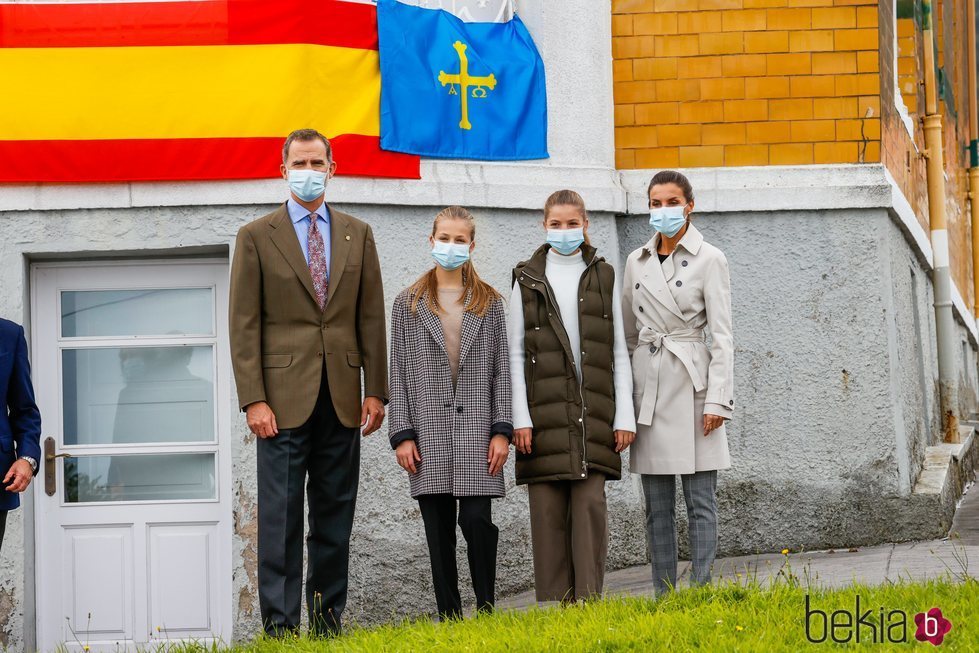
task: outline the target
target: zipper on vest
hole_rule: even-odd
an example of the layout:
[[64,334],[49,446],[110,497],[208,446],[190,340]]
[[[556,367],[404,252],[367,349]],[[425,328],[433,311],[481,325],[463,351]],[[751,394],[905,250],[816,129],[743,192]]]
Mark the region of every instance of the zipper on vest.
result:
[[[582,350],[581,366],[579,384],[579,394],[582,408],[581,412],[582,446],[582,467],[581,478],[587,478],[587,446],[586,423],[586,414],[587,408],[584,395],[583,384],[584,379],[585,355],[584,350]],[[578,316],[579,322],[579,342],[583,343],[583,335],[580,333],[583,322],[582,318],[583,294],[583,285],[590,268],[597,262],[597,255],[587,265],[579,280],[578,292],[579,300]],[[602,309],[604,313],[604,299]],[[601,283],[599,279],[599,287]]]

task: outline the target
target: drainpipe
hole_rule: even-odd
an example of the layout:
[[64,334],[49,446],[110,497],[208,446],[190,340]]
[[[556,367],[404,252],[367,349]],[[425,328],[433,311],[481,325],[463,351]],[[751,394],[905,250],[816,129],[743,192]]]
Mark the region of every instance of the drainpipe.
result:
[[950,259],[946,218],[946,190],[945,186],[942,123],[937,94],[935,51],[931,0],[922,0],[925,87],[925,115],[923,119],[925,144],[926,169],[931,238],[934,259],[933,280],[938,358],[939,388],[943,441],[958,442],[958,418],[956,354],[957,341],[954,321],[949,264]]
[[[970,211],[972,234],[973,271],[974,283],[974,313],[979,321],[979,110],[977,110],[977,70],[976,31],[973,26],[967,29],[968,65],[969,131],[969,155],[970,161],[968,170]],[[967,8],[967,24],[971,26],[976,25],[976,0],[969,0]]]

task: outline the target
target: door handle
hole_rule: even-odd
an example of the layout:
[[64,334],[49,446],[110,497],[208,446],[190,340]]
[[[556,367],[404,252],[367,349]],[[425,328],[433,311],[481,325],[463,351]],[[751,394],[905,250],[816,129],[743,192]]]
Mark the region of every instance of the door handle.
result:
[[56,460],[60,458],[72,458],[71,454],[67,453],[55,454],[55,440],[51,437],[47,437],[44,442],[44,479],[45,493],[49,496],[53,496],[56,492]]

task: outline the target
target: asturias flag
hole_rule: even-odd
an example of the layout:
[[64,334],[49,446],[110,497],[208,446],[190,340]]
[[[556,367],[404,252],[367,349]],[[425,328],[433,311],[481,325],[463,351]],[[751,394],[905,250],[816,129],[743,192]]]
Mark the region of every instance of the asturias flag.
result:
[[380,78],[375,7],[332,0],[195,0],[185,1],[68,4],[24,3],[0,5],[0,182],[67,182],[257,178],[278,176],[282,141],[296,128],[314,127],[332,139],[338,174],[419,178],[419,158],[380,150]]
[[381,73],[381,147],[386,150],[436,157],[493,160],[541,159],[547,157],[547,122],[544,65],[529,33],[518,17],[504,23],[467,23],[446,11],[409,6],[393,0],[379,0],[377,8]]

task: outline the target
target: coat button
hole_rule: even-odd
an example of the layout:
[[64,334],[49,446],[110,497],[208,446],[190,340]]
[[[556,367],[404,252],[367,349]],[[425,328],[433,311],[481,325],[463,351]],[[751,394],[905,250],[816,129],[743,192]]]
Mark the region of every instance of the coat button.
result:
[[731,405],[734,405],[734,401],[733,399],[729,401],[730,406]]
[[579,423],[583,421],[583,419],[582,418],[578,418]]
[[638,283],[635,284],[635,289],[639,289],[640,288],[640,284]]
[[683,267],[687,267],[688,266],[688,262],[687,260],[683,260],[681,263],[682,268]]
[[457,406],[456,411],[458,413],[463,413],[464,408],[462,407],[464,406]]
[[678,287],[682,286],[682,281],[678,280],[676,282],[676,286]]
[[639,310],[640,312],[644,312],[644,308],[641,306],[639,306]]

